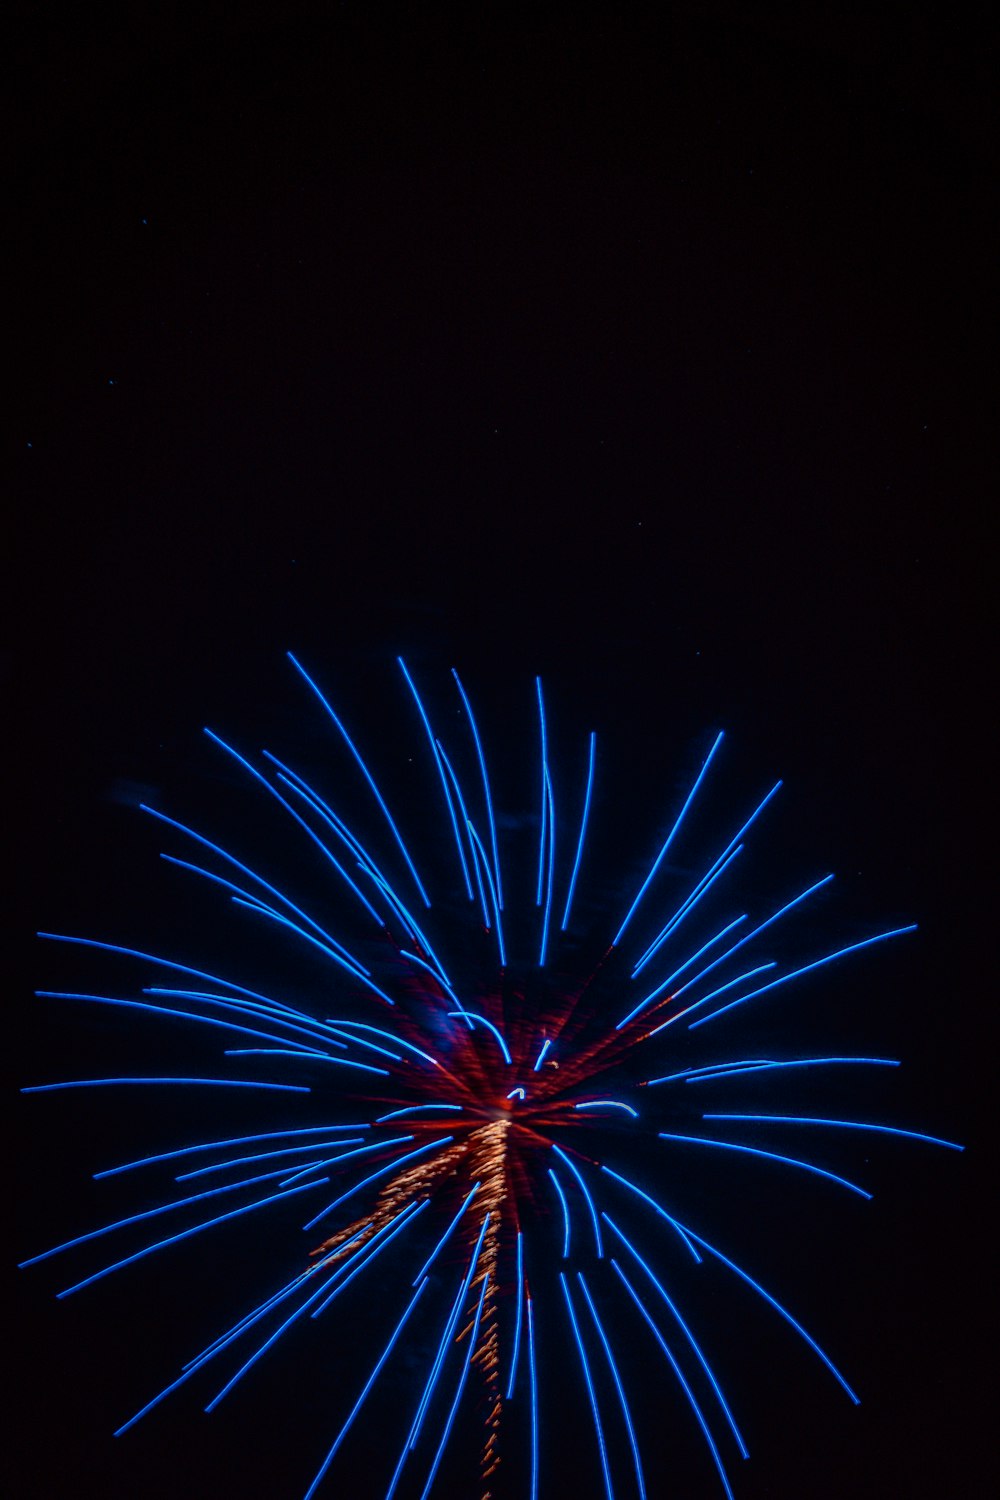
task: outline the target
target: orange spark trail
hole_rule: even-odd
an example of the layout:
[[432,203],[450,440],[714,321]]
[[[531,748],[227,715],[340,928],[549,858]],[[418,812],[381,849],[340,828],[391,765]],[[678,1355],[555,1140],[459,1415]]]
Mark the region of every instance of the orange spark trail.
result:
[[444,1178],[456,1169],[461,1159],[468,1154],[465,1143],[451,1146],[429,1159],[412,1166],[392,1177],[379,1193],[374,1209],[364,1217],[345,1226],[309,1253],[311,1257],[325,1256],[329,1262],[346,1252],[350,1240],[352,1250],[360,1248],[399,1214],[408,1203],[428,1198]]
[[489,1277],[481,1320],[479,1345],[473,1355],[473,1362],[478,1365],[486,1386],[488,1409],[486,1424],[488,1434],[481,1453],[482,1500],[490,1500],[489,1478],[499,1465],[498,1439],[502,1406],[499,1377],[499,1341],[496,1301],[502,1216],[508,1197],[507,1149],[510,1120],[505,1117],[472,1132],[468,1139],[471,1174],[482,1182],[482,1208],[491,1215],[480,1254],[480,1265],[471,1288],[481,1285],[484,1275]]

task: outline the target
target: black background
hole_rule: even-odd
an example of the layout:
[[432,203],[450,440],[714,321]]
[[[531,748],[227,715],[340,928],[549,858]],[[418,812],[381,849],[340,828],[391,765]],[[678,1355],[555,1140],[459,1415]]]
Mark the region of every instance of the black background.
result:
[[[965,1156],[871,1152],[876,1203],[839,1221],[819,1194],[742,1197],[711,1221],[824,1329],[865,1398],[855,1413],[778,1338],[734,1370],[756,1457],[737,1477],[739,1499],[863,1494],[937,1497],[975,1493],[983,1450],[979,1174],[985,967],[977,959],[986,691],[985,602],[995,571],[980,523],[986,492],[988,182],[985,47],[947,12],[908,7],[765,8],[709,3],[642,15],[284,4],[279,18],[160,6],[18,22],[15,77],[12,416],[18,546],[9,587],[14,704],[7,740],[27,753],[8,785],[22,934],[43,926],[149,944],[196,935],[201,908],[165,881],[133,805],[143,795],[213,799],[217,769],[198,732],[208,721],[244,740],[315,734],[315,722],[281,657],[290,646],[342,687],[353,721],[392,744],[397,650],[433,678],[455,662],[474,685],[493,744],[529,731],[533,674],[544,674],[570,748],[598,728],[620,859],[642,861],[649,800],[678,786],[709,730],[726,725],[749,785],[774,768],[796,789],[778,838],[791,865],[814,856],[844,874],[848,917],[920,921],[920,938],[821,990],[850,1034],[907,1060],[875,1111],[971,1143]],[[308,1361],[300,1390],[287,1366],[208,1425],[185,1399],[118,1444],[105,1435],[197,1344],[233,1271],[203,1249],[185,1261],[187,1311],[165,1266],[60,1306],[40,1271],[21,1273],[11,1293],[22,1313],[15,1495],[301,1494],[330,1425]],[[28,1171],[19,1255],[95,1221],[85,1173],[133,1136],[129,1109],[77,1099],[22,1102],[18,1156]],[[11,1009],[26,1019],[12,1083],[101,1071],[125,1049],[117,1026],[30,1008],[57,964],[32,946]],[[708,1495],[715,1481],[670,1396],[647,1402],[669,1494]],[[594,1465],[581,1419],[554,1411],[542,1447],[569,1494]],[[342,1494],[364,1493],[362,1449],[341,1476]],[[543,1370],[554,1387],[571,1379],[554,1345]]]

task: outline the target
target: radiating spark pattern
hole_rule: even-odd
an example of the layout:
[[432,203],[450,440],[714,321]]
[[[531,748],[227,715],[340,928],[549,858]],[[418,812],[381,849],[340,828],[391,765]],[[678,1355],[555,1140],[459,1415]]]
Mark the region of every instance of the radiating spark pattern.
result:
[[[596,1495],[660,1493],[643,1451],[644,1388],[622,1351],[640,1339],[659,1394],[678,1388],[706,1445],[706,1481],[733,1495],[727,1462],[750,1451],[711,1362],[712,1328],[694,1329],[681,1311],[680,1272],[707,1280],[727,1272],[779,1316],[854,1402],[857,1396],[828,1353],[776,1296],[690,1224],[691,1159],[739,1160],[749,1172],[799,1174],[869,1200],[871,1193],[825,1163],[781,1149],[821,1130],[826,1146],[880,1138],[962,1150],[955,1142],[889,1123],[827,1114],[701,1109],[712,1086],[739,1104],[733,1089],[900,1065],[897,1059],[856,1055],[773,1055],[744,1041],[700,1054],[701,1027],[733,1012],[749,1029],[765,996],[810,983],[831,964],[915,929],[890,927],[818,953],[801,941],[780,958],[806,903],[834,878],[789,882],[799,893],[732,916],[733,888],[783,783],[743,806],[727,844],[699,852],[697,818],[726,758],[719,732],[676,797],[648,811],[649,834],[630,874],[610,882],[591,856],[601,797],[596,735],[562,758],[557,724],[536,678],[520,735],[537,757],[533,823],[505,823],[493,794],[488,747],[459,674],[432,703],[400,658],[406,697],[398,734],[427,780],[419,811],[433,819],[425,848],[413,832],[421,819],[389,792],[398,746],[371,748],[349,736],[327,687],[291,658],[334,743],[354,764],[340,791],[319,786],[267,750],[255,758],[206,730],[210,741],[288,828],[292,860],[321,857],[324,883],[313,906],[207,831],[146,807],[173,845],[162,857],[231,908],[235,922],[264,919],[285,963],[328,968],[313,1004],[301,1004],[167,957],[95,938],[43,933],[44,938],[104,955],[143,975],[138,992],[39,990],[45,1002],[108,1007],[218,1041],[222,1075],[152,1073],[29,1083],[24,1093],[155,1086],[156,1096],[261,1097],[260,1110],[294,1099],[301,1119],[286,1129],[268,1112],[256,1131],[165,1142],[163,1149],[96,1171],[99,1180],[150,1170],[173,1172],[177,1194],[31,1255],[22,1265],[46,1262],[156,1221],[153,1237],[79,1273],[57,1293],[65,1298],[120,1269],[214,1228],[281,1205],[308,1205],[300,1268],[214,1337],[117,1428],[122,1435],[189,1381],[217,1380],[205,1406],[210,1412],[262,1362],[294,1347],[294,1332],[315,1323],[337,1341],[342,1324],[326,1310],[352,1286],[385,1313],[385,1341],[364,1357],[348,1407],[321,1437],[291,1494],[344,1493],[337,1466],[348,1463],[350,1493],[389,1500],[397,1494],[562,1495],[558,1462],[546,1451],[547,1369],[560,1349],[559,1387],[574,1391]],[[348,1460],[374,1391],[406,1347],[419,1371],[398,1436]],[[456,1426],[478,1425],[479,1466],[463,1480],[446,1477]],[[573,919],[582,907],[607,914],[593,935]],[[629,1275],[605,1244],[602,1221],[629,1256]],[[652,1312],[632,1280],[636,1265],[656,1292]],[[608,1215],[604,1202],[629,1215],[629,1235]],[[180,975],[191,988],[164,988],[164,972]],[[652,1181],[650,1151],[671,1169]],[[727,934],[749,921],[749,930],[719,953]],[[195,844],[206,866],[181,858]]]

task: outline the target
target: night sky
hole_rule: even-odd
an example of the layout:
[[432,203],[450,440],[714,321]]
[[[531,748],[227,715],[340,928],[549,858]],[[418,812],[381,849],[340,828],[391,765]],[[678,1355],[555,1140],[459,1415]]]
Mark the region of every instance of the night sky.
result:
[[[225,819],[252,841],[253,799],[234,794],[200,728],[319,755],[320,725],[283,657],[292,648],[332,685],[377,756],[399,752],[399,651],[443,697],[454,664],[473,688],[491,744],[510,748],[505,792],[511,819],[534,813],[533,675],[543,674],[570,781],[589,728],[601,736],[607,898],[620,902],[710,734],[727,729],[730,810],[770,773],[786,778],[790,804],[756,854],[769,890],[790,870],[837,869],[842,899],[822,914],[834,937],[917,920],[920,933],[767,1012],[773,1046],[801,1047],[814,1020],[825,1038],[904,1058],[898,1076],[858,1096],[858,1110],[968,1143],[965,1155],[859,1143],[836,1158],[876,1190],[873,1204],[841,1203],[772,1172],[694,1172],[706,1225],[770,1279],[834,1349],[864,1399],[855,1411],[796,1347],[728,1295],[702,1310],[717,1350],[740,1334],[729,1369],[755,1457],[733,1467],[738,1500],[973,1495],[984,1460],[984,1062],[986,605],[996,569],[984,532],[990,356],[986,48],[943,7],[767,6],[754,18],[723,0],[622,17],[616,9],[290,4],[263,18],[176,6],[79,8],[67,22],[24,7],[15,35],[9,432],[16,530],[7,629],[18,966],[7,1006],[20,1022],[9,1085],[88,1075],[143,1056],[143,1027],[34,1002],[34,987],[108,986],[109,971],[35,943],[34,930],[78,931],[174,952],[227,952],[217,908],[166,877],[138,801]],[[275,1237],[266,1231],[155,1262],[60,1305],[54,1268],[22,1272],[10,1283],[19,1321],[12,1496],[301,1496],[362,1370],[330,1370],[325,1345],[289,1351],[209,1421],[187,1395],[117,1443],[111,1430],[226,1322]],[[78,1095],[19,1101],[17,1259],[97,1222],[103,1206],[86,1174],[164,1135],[162,1113]],[[647,1350],[626,1356],[650,1431],[650,1499],[721,1494],[688,1417]],[[550,1496],[602,1492],[578,1377],[553,1337],[541,1373],[557,1391],[542,1439]],[[351,1500],[385,1443],[373,1437],[328,1488]],[[366,1306],[339,1329],[370,1364]],[[463,1499],[461,1448],[439,1491]],[[402,1420],[388,1404],[377,1416],[394,1450]],[[409,1401],[405,1370],[389,1395]]]

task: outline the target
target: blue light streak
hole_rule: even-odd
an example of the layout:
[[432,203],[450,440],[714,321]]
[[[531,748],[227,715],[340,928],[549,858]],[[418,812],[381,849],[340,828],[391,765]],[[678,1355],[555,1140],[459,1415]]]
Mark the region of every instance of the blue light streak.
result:
[[449,981],[444,977],[442,972],[415,954],[400,950],[400,956],[403,960],[417,965],[433,975],[442,985],[448,995],[457,1004],[461,1004]]
[[688,1029],[693,1029],[716,1019],[728,1011],[762,994],[803,975],[826,965],[850,953],[855,952],[896,936],[904,935],[917,930],[917,924],[910,924],[906,926],[881,933],[857,943],[852,944],[774,980],[770,983],[732,1001],[718,1010],[690,1024]]
[[314,1495],[382,1369],[387,1361],[427,1284],[426,1279],[420,1283],[393,1332],[359,1397],[333,1443],[311,1484],[305,1494],[304,1500],[311,1500]]
[[[232,1325],[196,1356],[184,1364],[182,1380],[238,1339],[270,1311],[284,1301],[310,1279],[320,1279],[324,1270],[332,1270],[335,1275],[334,1257],[330,1256],[300,1272],[281,1288]],[[340,1248],[347,1249],[360,1236],[360,1232]],[[176,1388],[178,1381],[166,1390]]]
[[475,1262],[474,1258],[468,1276],[463,1277],[446,1321],[443,1333],[409,1433],[401,1452],[387,1490],[385,1500],[392,1500],[407,1459],[417,1440],[424,1412],[436,1385],[440,1369],[451,1333],[460,1311]]
[[[175,868],[191,873],[223,888],[239,899],[240,903],[267,914],[274,920],[282,923],[299,936],[317,946],[335,962],[352,974],[361,977],[368,974],[367,970],[320,927],[310,919],[304,918],[321,935],[319,939],[266,902],[260,897],[218,874],[194,863],[161,851],[159,858]],[[297,911],[287,899],[285,904]]]
[[[672,1025],[683,1019],[702,1006],[746,980],[760,973],[773,969],[776,965],[776,961],[768,961],[749,970],[745,971],[708,994],[693,1002],[667,1019],[647,1034],[647,1040]],[[677,999],[679,991],[672,998]],[[698,1023],[691,1023],[690,1028]]]
[[[225,849],[190,827],[142,802],[139,810],[211,851],[262,887],[315,931],[360,973],[368,973],[350,953],[281,891]],[[264,777],[209,731],[205,731],[210,738],[245,765],[259,781],[277,797],[278,795]],[[167,860],[223,884],[227,883],[220,877],[167,855],[161,855]],[[338,870],[352,887],[358,890],[338,865]]]
[[675,998],[678,998],[744,946],[791,911],[795,909],[816,892],[826,887],[834,878],[833,874],[828,874],[793,898],[738,941],[677,991]]
[[546,1039],[543,1043],[536,1061],[533,1068],[533,1072],[538,1072],[542,1066],[545,1057],[552,1045],[552,1039]]
[[[96,1003],[113,1007],[140,1010],[155,1015],[187,1020],[278,1043],[286,1043],[289,1038],[195,1012],[185,1011],[149,1002],[78,992],[62,992],[38,990],[34,993],[40,998]],[[278,1015],[240,1004],[229,998],[199,997],[211,1000],[221,1008],[232,1010],[259,1020],[262,1014],[273,1022],[315,1040],[329,1041],[322,1031],[297,1026]]]
[[452,1012],[448,1012],[449,1016],[458,1017],[476,1022],[488,1028],[495,1037],[499,1045],[506,1064],[510,1065],[513,1061],[507,1045],[499,1028],[479,1013],[460,1009]]
[[289,815],[304,832],[310,840],[352,890],[379,925],[383,925],[378,912],[372,907],[327,845],[304,818],[299,814],[268,779],[248,760],[213,731],[206,727],[203,732],[215,744],[240,764],[248,773]]
[[666,1075],[646,1081],[645,1086],[650,1087],[670,1082],[683,1081],[697,1082],[704,1078],[715,1078],[726,1077],[731,1072],[737,1074],[753,1072],[773,1066],[764,1059],[758,1060],[746,1060],[730,1064],[716,1063],[683,1070],[674,1074]]
[[331,1026],[330,1030],[332,1035],[342,1039],[346,1043],[371,1050],[396,1062],[401,1062],[405,1061],[400,1054],[364,1038],[338,1030],[336,1026]]
[[685,1080],[691,1084],[750,1073],[826,1065],[866,1065],[896,1067],[901,1066],[898,1059],[855,1057],[846,1056],[797,1059],[775,1061],[771,1060],[749,1061],[694,1070]]
[[253,900],[247,900],[238,896],[231,896],[231,900],[234,905],[256,913],[287,928],[297,934],[305,941],[316,947],[341,966],[347,969],[356,980],[390,1005],[396,1003],[357,968],[347,964],[336,955],[325,943],[309,934],[269,906]]
[[625,1392],[609,1341],[582,1273],[578,1272],[578,1279],[607,1358],[619,1398],[632,1452],[640,1500],[645,1500],[646,1491],[639,1449]]
[[119,955],[138,958],[178,972],[188,974],[220,984],[237,993],[258,1000],[266,1000],[255,992],[228,980],[199,969],[128,947],[104,941],[75,936],[39,931],[36,935],[43,940],[60,942],[114,953]]
[[[310,1047],[300,1042],[295,1048],[290,1046],[248,1047],[225,1049],[224,1056],[283,1056],[325,1061],[332,1060],[343,1061],[343,1059],[334,1059],[332,1054],[315,1046]],[[330,1038],[326,1044],[331,1047],[339,1047],[346,1051],[347,1046],[346,1042]],[[288,1042],[290,1038],[273,1038],[270,1040]],[[388,1077],[388,1070],[376,1070],[383,1073]]]
[[779,779],[766,794],[753,812],[733,837],[723,852],[723,858],[730,852],[749,830],[783,785],[783,780]]
[[384,1123],[392,1119],[433,1110],[442,1110],[462,1112],[463,1106],[449,1103],[436,1102],[427,1104],[415,1105],[393,1111],[377,1118],[374,1124]]
[[682,807],[680,812],[646,878],[639,890],[620,927],[613,941],[613,946],[618,946],[635,912],[656,874],[707,772],[713,758],[724,737],[721,731],[714,742]]
[[447,1228],[414,1280],[414,1286],[427,1273],[440,1252],[447,1243],[472,1200],[481,1185],[481,1181],[477,1181],[466,1196],[460,1208],[450,1222]]
[[476,849],[471,830],[472,826],[468,811],[457,776],[439,738],[435,743],[438,753],[451,781],[461,814],[460,822],[464,827],[469,841],[474,875],[483,915],[483,921],[488,932],[491,928],[490,917],[476,853]]
[[482,862],[482,868],[488,885],[493,911],[501,968],[506,967],[506,955],[502,927],[501,910],[497,892],[487,856],[481,840],[474,826],[470,820],[468,827],[470,838],[474,843],[474,848]]
[[293,1294],[310,1277],[316,1274],[316,1268],[310,1267],[297,1275],[276,1293],[268,1297],[249,1314],[239,1320],[184,1366],[181,1375],[162,1389],[131,1417],[115,1430],[114,1436],[119,1437],[128,1431],[144,1416],[182,1385],[199,1369],[232,1343],[276,1306]]
[[[359,861],[360,871],[367,876],[387,902],[411,942],[418,942],[417,934],[418,930],[416,923],[408,909],[395,894],[391,886],[377,870]],[[380,919],[380,925],[387,930],[389,925],[384,919]]]
[[555,818],[554,801],[550,774],[546,764],[544,774],[545,788],[548,810],[548,826],[549,830],[548,847],[547,872],[545,890],[545,902],[539,956],[539,967],[544,967],[547,953],[553,892],[555,859]]
[[743,1269],[695,1232],[687,1230],[693,1240],[724,1264],[764,1299],[803,1339],[813,1350],[844,1390],[854,1405],[860,1405],[860,1399],[837,1368],[823,1350],[786,1308],[781,1304]]
[[604,1219],[642,1268],[666,1303],[694,1353],[718,1400],[743,1458],[748,1459],[749,1453],[742,1435],[719,1384],[700,1347],[671,1297],[646,1261],[620,1228],[604,1213]]
[[742,914],[728,924],[711,938],[679,968],[638,1003],[616,1026],[616,1030],[620,1030],[641,1013],[664,993],[668,991],[676,979],[716,942],[746,919],[746,914]]
[[783,785],[779,779],[730,841],[692,892],[668,923],[633,972],[633,978],[666,939],[678,926],[722,874],[742,848],[741,840]]
[[470,702],[456,670],[452,668],[452,673],[463,703],[472,731],[483,782],[486,809],[489,823],[498,908],[503,911],[502,881],[495,820],[490,786],[485,755]]
[[359,865],[371,871],[377,870],[377,863],[366,850],[361,841],[323,796],[311,785],[307,779],[267,748],[262,748],[260,753],[274,769],[279,781],[303,800],[318,814],[329,829],[355,856]]
[[622,1110],[634,1118],[638,1118],[638,1111],[631,1106],[620,1101],[608,1099],[596,1099],[575,1104],[573,1108],[577,1111],[595,1108],[614,1108]]
[[675,931],[679,929],[683,921],[709,892],[743,850],[744,845],[738,845],[730,854],[721,857],[698,882],[679,908],[661,930],[634,967],[631,976],[634,980],[648,964]]
[[453,1426],[455,1418],[467,1380],[472,1355],[478,1336],[485,1296],[489,1280],[489,1274],[485,1273],[483,1280],[473,1326],[466,1350],[460,1378],[432,1466],[421,1495],[421,1500],[426,1500],[431,1490]]
[[570,1237],[571,1229],[569,1209],[565,1195],[555,1171],[549,1167],[548,1172],[559,1199],[562,1209],[564,1228],[563,1249],[562,1254],[564,1259],[568,1259],[570,1248]]
[[133,1224],[144,1222],[174,1210],[252,1185],[281,1175],[287,1169],[283,1167],[276,1171],[271,1171],[246,1179],[201,1191],[197,1193],[143,1210],[74,1237],[18,1263],[20,1269],[42,1262],[56,1255]]
[[339,1161],[375,1151],[387,1149],[393,1145],[406,1143],[413,1139],[412,1134],[386,1141],[380,1140],[366,1146],[362,1144],[364,1137],[349,1137],[345,1139],[305,1143],[282,1149],[218,1162],[178,1175],[175,1180],[179,1182],[188,1181],[239,1165],[251,1164],[255,1161],[273,1159],[282,1156],[332,1147],[340,1148],[357,1146],[361,1149],[346,1151],[335,1159]]
[[419,1216],[428,1205],[429,1199],[425,1199],[415,1207],[412,1201],[397,1215],[373,1235],[362,1248],[363,1256],[357,1265],[338,1287],[329,1292],[325,1299],[310,1314],[310,1319],[316,1319],[323,1313],[335,1297],[342,1291],[405,1229]]
[[[412,941],[419,942],[433,955],[431,948],[415,919],[375,861],[352,831],[324,800],[305,780],[265,749],[262,754],[279,769],[278,779],[305,802],[351,850],[357,859],[361,872],[373,882],[396,916]],[[380,927],[385,931],[387,923],[358,889],[357,893]],[[310,833],[309,824],[302,824]],[[327,847],[320,842],[320,848]]]
[[576,1180],[587,1204],[590,1215],[596,1243],[596,1251],[599,1258],[603,1258],[603,1248],[598,1217],[592,1197],[581,1174],[569,1156],[559,1147],[553,1143],[553,1150],[565,1164]]
[[689,1235],[680,1223],[676,1220],[647,1193],[629,1180],[602,1163],[601,1170],[644,1200],[655,1212],[669,1223],[682,1241],[696,1263],[701,1263],[701,1257],[692,1241],[694,1237]]
[[531,1477],[530,1500],[537,1500],[538,1490],[538,1423],[537,1390],[533,1310],[532,1298],[528,1295],[527,1302],[528,1348],[529,1354],[531,1422]]
[[201,1085],[217,1087],[243,1088],[296,1093],[308,1093],[312,1090],[306,1086],[244,1080],[185,1077],[120,1077],[116,1078],[75,1080],[23,1087],[20,1092],[30,1094],[76,1088],[122,1085]]
[[180,1182],[188,1181],[229,1168],[301,1153],[333,1147],[346,1147],[362,1144],[364,1137],[358,1137],[306,1142],[273,1150],[232,1158],[179,1174],[175,1177],[175,1181]]
[[[375,1027],[369,1024],[346,1020],[339,1018],[326,1018],[329,1025],[351,1032],[355,1030],[365,1031],[384,1038],[395,1045],[415,1054],[439,1069],[443,1069],[443,1064],[424,1050],[381,1028]],[[362,1039],[358,1039],[360,1045]]]
[[402,901],[392,893],[391,889],[381,877],[377,875],[374,878],[397,909],[408,928],[416,936],[412,939],[420,945],[433,961],[434,969],[444,985],[450,992],[450,982],[443,965],[426,935],[416,919]]
[[319,688],[292,653],[288,652],[288,658],[312,690],[341,734],[379,804],[417,887],[425,906],[429,908],[431,904],[400,833],[384,800],[366,764],[350,738],[343,724]]
[[[130,1255],[101,1269],[57,1294],[59,1300],[67,1297],[117,1270],[159,1250],[209,1228],[264,1206],[281,1201],[296,1194],[323,1184],[322,1181],[278,1191],[263,1198],[196,1225],[155,1243],[144,1247]],[[265,1174],[273,1177],[278,1174]]]
[[570,914],[583,852],[585,837],[592,797],[595,763],[596,734],[592,731],[589,738],[589,757],[587,778],[579,836],[560,930],[565,932],[569,924]]
[[560,1279],[587,1388],[599,1449],[607,1500],[614,1500],[614,1495],[603,1429],[591,1373],[565,1273],[560,1272]]
[[288,1139],[296,1136],[324,1134],[330,1131],[368,1129],[367,1124],[329,1124],[249,1135],[215,1142],[202,1143],[155,1154],[94,1173],[94,1181],[123,1173],[144,1166],[175,1159],[190,1154],[274,1139]]
[[747,919],[745,913],[734,919],[716,933],[676,970],[647,998],[651,1001],[670,986],[710,948],[718,941]]
[[142,987],[142,994],[176,998],[200,1000],[214,1004],[223,1009],[243,1010],[247,1014],[257,1019],[263,1018],[281,1025],[288,1029],[315,1039],[328,1040],[329,1031],[317,1018],[286,1004],[247,991],[242,993],[242,997],[230,995],[217,995],[209,992],[150,985]]
[[746,1154],[796,1167],[838,1184],[846,1188],[867,1200],[871,1200],[872,1194],[850,1181],[812,1163],[744,1145],[707,1138],[663,1132],[658,1132],[658,1139],[693,1144]]
[[469,900],[473,899],[473,893],[469,878],[467,863],[453,804],[452,796],[430,722],[416,687],[402,657],[398,656],[397,660],[417,707],[426,731],[444,794],[449,817],[459,856],[464,884]]
[[516,1316],[514,1338],[509,1377],[505,1399],[510,1400],[513,1394],[517,1370],[522,1328],[523,1302],[523,1253],[522,1234],[520,1230],[517,1232],[516,1251],[517,1289],[516,1298]]
[[357,1184],[328,1205],[303,1226],[303,1230],[309,1230],[364,1187],[402,1166],[406,1162],[424,1154],[428,1151],[453,1140],[453,1135],[438,1139],[394,1160]]
[[542,686],[540,677],[536,676],[535,681],[540,727],[541,769],[541,800],[539,854],[536,899],[536,906],[541,906],[544,886],[544,867],[549,804],[547,794],[547,733]]
[[851,1129],[873,1132],[924,1142],[959,1152],[965,1150],[963,1145],[928,1134],[886,1125],[849,1120],[778,1115],[729,1113],[705,1113],[702,1118],[708,1120],[731,1120],[770,1123],[779,1123]]
[[[334,1270],[333,1274],[288,1316],[246,1360],[209,1402],[204,1409],[207,1414],[213,1412],[225,1397],[243,1377],[299,1318],[322,1296],[327,1293],[331,1282],[338,1279],[368,1248],[369,1241]],[[404,1214],[397,1216],[397,1220],[407,1214],[404,1209]]]
[[[281,1180],[279,1186],[288,1186],[303,1179],[333,1164],[338,1163],[343,1160],[343,1155],[336,1155],[330,1158],[314,1160],[292,1172]],[[283,1169],[287,1171],[291,1163]]]
[[491,1217],[489,1211],[484,1217],[467,1272],[462,1279],[457,1296],[450,1312],[427,1383],[406,1444],[391,1483],[387,1498],[393,1493],[407,1455],[416,1446],[423,1420],[447,1354],[447,1350],[463,1305],[473,1280],[484,1236]]
[[611,1263],[637,1308],[652,1332],[669,1363],[690,1405],[708,1446],[728,1500],[734,1500],[733,1493],[724,1465],[713,1436],[694,1394],[672,1352],[636,1291],[615,1259]]

